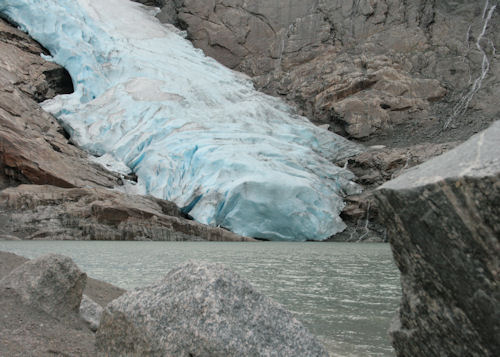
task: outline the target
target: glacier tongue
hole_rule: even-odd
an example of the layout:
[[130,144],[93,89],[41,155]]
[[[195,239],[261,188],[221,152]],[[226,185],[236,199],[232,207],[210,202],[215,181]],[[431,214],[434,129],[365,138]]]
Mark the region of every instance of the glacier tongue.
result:
[[277,240],[324,239],[346,227],[338,216],[343,207],[342,195],[360,190],[350,179],[354,178],[350,172],[334,165],[330,162],[360,152],[359,147],[340,137],[313,125],[306,119],[297,115],[282,101],[255,91],[247,78],[222,66],[202,53],[171,29],[162,25],[140,5],[123,0],[0,0],[0,13],[17,24],[50,51],[55,61],[66,68],[74,81],[75,93],[61,96],[44,103],[44,108],[54,114],[68,131],[75,143],[96,155],[103,155],[117,162],[122,162],[135,172],[148,194],[174,201],[199,222],[224,227],[242,235]]

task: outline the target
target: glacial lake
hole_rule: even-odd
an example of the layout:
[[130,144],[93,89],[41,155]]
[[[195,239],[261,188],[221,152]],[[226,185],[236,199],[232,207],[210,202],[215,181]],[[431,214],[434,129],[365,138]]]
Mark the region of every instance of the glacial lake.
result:
[[260,291],[284,305],[322,341],[332,356],[346,357],[361,356],[394,356],[387,331],[399,305],[400,293],[399,275],[388,244],[301,243],[262,242],[258,243],[178,242],[118,242],[84,241],[0,241],[0,250],[8,251],[31,258],[47,253],[60,253],[71,257],[89,276],[106,281],[126,289],[144,286],[156,281],[177,265],[189,260],[196,260],[222,263],[230,267],[247,279]]

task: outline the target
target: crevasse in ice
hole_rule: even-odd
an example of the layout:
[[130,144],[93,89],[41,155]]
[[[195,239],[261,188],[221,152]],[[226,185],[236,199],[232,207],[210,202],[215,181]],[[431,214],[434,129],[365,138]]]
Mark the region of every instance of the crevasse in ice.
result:
[[343,207],[342,194],[359,190],[351,181],[352,173],[330,163],[360,151],[358,147],[344,139],[314,125],[296,114],[280,100],[255,91],[247,78],[222,66],[196,49],[173,29],[162,25],[143,6],[124,0],[0,0],[0,14],[20,26],[49,50],[54,60],[68,70],[74,82],[75,94],[59,96],[43,105],[45,109],[54,114],[67,130],[76,144],[97,156],[105,155],[125,164],[136,173],[146,193],[175,202],[200,223],[224,227],[242,235],[279,240],[323,239],[345,228],[338,214]]

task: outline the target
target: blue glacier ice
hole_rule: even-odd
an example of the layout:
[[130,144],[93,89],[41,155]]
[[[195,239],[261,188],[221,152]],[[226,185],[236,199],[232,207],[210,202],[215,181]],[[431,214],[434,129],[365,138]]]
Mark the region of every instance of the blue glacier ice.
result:
[[124,0],[0,0],[0,13],[32,36],[51,52],[51,59],[68,70],[74,82],[75,94],[59,96],[43,104],[44,109],[54,114],[70,134],[73,142],[93,154],[124,164],[136,173],[145,193],[173,201],[200,223],[224,227],[242,235],[279,240],[324,239],[346,227],[338,216],[343,207],[342,195],[359,191],[350,172],[331,163],[359,152],[359,146],[312,124],[280,100],[255,91],[250,80],[243,75],[226,68],[196,49],[173,28],[159,23],[144,6]]

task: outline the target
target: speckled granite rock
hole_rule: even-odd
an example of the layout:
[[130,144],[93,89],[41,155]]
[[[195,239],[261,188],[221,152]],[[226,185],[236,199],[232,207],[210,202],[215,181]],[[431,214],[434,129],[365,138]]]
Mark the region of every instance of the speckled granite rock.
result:
[[255,356],[327,356],[328,354],[320,344],[291,314],[278,304],[258,292],[247,282],[220,264],[187,263],[169,272],[165,278],[152,286],[131,291],[109,304],[105,310],[96,337],[96,345],[100,356],[116,356],[120,355],[137,356]]
[[49,254],[33,260],[28,261],[15,269],[6,276],[0,282],[0,287],[9,289],[13,291],[18,295],[22,302],[30,306],[41,310],[53,316],[58,317],[62,315],[78,312],[87,277],[85,273],[81,272],[74,262],[69,258],[61,255],[53,254]]
[[443,155],[430,160],[383,185],[376,193],[379,212],[388,228],[388,233],[396,262],[401,273],[403,296],[399,313],[391,332],[394,346],[399,356],[497,356],[500,349],[500,219],[500,121],[496,121],[489,129],[474,136],[466,142]]
[[86,295],[84,294],[82,297],[81,303],[79,309],[80,317],[89,324],[90,329],[95,332],[98,329],[103,310],[105,309],[95,302]]
[[102,188],[63,188],[45,185],[21,185],[17,187],[8,188],[0,192],[0,220],[4,233],[24,240],[39,239],[62,240],[145,240],[168,241],[204,240],[213,241],[254,241],[254,239],[237,235],[221,228],[207,226],[184,218],[175,204],[149,196],[130,195]]

